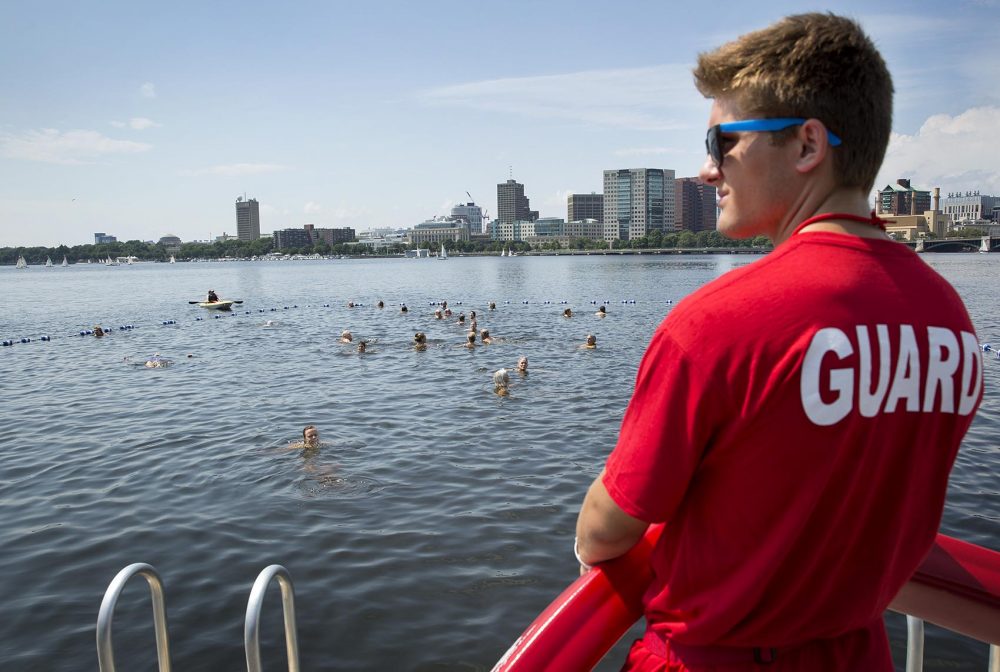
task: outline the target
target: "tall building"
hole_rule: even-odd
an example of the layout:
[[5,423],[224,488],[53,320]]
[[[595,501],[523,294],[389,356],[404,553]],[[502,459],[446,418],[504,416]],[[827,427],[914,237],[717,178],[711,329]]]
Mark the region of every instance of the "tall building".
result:
[[630,240],[644,237],[655,230],[663,233],[675,231],[675,202],[674,171],[669,169],[639,169],[604,170],[604,198],[603,207],[604,239],[608,241],[619,240]]
[[921,214],[932,209],[930,191],[916,189],[911,186],[910,180],[900,178],[895,185],[891,184],[879,191],[878,208],[878,214],[900,215]]
[[1000,197],[985,195],[981,195],[979,191],[967,191],[965,192],[949,192],[941,202],[941,209],[944,214],[949,215],[957,225],[964,226],[966,222],[974,224],[987,220],[997,221],[1000,210]]
[[95,240],[95,244],[102,244],[113,243],[117,242],[116,236],[106,234],[106,233],[101,232],[94,234]]
[[703,230],[715,230],[717,217],[716,187],[704,184],[698,177],[686,177],[675,179],[675,221],[676,229],[695,232]]
[[465,221],[469,227],[470,234],[484,232],[483,218],[482,209],[473,202],[463,204],[459,204],[451,208],[451,218]]
[[567,222],[582,221],[588,219],[592,219],[603,223],[603,208],[604,198],[603,194],[590,193],[592,194],[569,194],[567,201]]
[[538,218],[538,212],[530,210],[529,199],[524,196],[524,185],[510,178],[504,183],[497,184],[498,218],[501,223],[510,224],[516,221],[533,221]]
[[242,241],[253,241],[260,238],[260,225],[258,201],[254,199],[245,200],[244,197],[238,197],[236,202],[237,232],[238,239]]

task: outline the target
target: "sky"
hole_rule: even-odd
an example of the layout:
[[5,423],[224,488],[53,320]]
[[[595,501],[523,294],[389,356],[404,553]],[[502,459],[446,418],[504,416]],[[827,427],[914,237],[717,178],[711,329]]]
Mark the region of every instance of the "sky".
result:
[[694,88],[690,73],[698,54],[794,12],[831,10],[859,20],[881,49],[895,80],[893,137],[876,187],[905,176],[917,187],[1000,195],[1000,48],[1000,0],[849,2],[810,6],[796,2],[720,3],[523,1],[243,2],[108,2],[8,2],[0,5],[0,247],[93,243],[93,232],[105,232],[124,240],[154,240],[171,233],[189,241],[236,233],[234,202],[242,195],[259,200],[262,232],[298,227],[410,227],[471,199],[496,216],[496,185],[513,176],[542,217],[565,217],[567,194],[601,192],[604,169],[669,168],[679,177],[696,175],[704,159],[704,135],[710,104]]

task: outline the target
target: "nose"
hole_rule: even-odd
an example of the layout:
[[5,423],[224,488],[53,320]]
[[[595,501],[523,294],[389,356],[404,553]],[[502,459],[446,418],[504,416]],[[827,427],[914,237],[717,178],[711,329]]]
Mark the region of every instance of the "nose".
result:
[[699,176],[701,180],[707,184],[711,184],[720,179],[721,177],[721,170],[715,163],[715,162],[710,155],[706,155],[706,158],[699,171]]

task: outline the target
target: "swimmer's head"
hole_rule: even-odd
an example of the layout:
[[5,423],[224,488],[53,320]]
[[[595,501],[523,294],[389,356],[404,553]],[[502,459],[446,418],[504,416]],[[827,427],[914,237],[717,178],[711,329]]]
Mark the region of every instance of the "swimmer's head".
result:
[[470,318],[471,320],[475,320],[476,318],[476,310],[475,312],[474,310],[470,312]]
[[586,345],[590,347],[596,346],[597,341],[596,336],[592,334],[588,334],[586,338]]
[[350,331],[348,330],[343,330],[341,336],[341,340],[347,342],[351,342],[352,340],[352,335]]
[[467,340],[469,344],[474,344],[476,341],[476,333],[475,331],[471,331],[467,333]]
[[482,340],[485,340],[491,337],[488,330],[486,329],[481,329],[483,330],[480,330],[480,336]]
[[566,308],[563,312],[563,316],[566,317],[572,317],[572,311],[570,308]]
[[360,354],[366,352],[366,342],[362,340],[358,343],[357,350]]
[[490,310],[494,310],[496,307],[496,306],[495,302],[490,302],[489,304],[489,308]]
[[425,343],[426,339],[424,332],[416,332],[413,339],[415,344],[421,344]]
[[315,447],[319,442],[319,436],[318,429],[313,425],[307,425],[302,431],[304,445],[308,447]]
[[443,315],[441,309],[437,309],[434,311],[434,315],[436,319],[442,319]]
[[464,313],[460,313],[458,320],[459,323],[464,323],[465,321],[465,317]]
[[377,307],[380,309],[384,308],[384,302],[381,300],[379,300],[377,304]]
[[517,364],[517,370],[520,372],[526,372],[528,369],[528,360],[526,356],[519,357]]
[[493,374],[493,382],[496,390],[506,390],[509,384],[509,376],[508,372],[505,368],[501,368]]
[[606,313],[606,307],[603,305],[601,305],[598,310],[598,312],[603,313],[601,314]]

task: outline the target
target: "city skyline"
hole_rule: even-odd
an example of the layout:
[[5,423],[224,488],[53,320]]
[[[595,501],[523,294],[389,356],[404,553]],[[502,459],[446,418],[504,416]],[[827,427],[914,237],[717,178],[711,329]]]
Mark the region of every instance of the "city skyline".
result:
[[[281,7],[251,1],[237,11],[195,4],[143,7],[117,1],[94,6],[60,3],[17,3],[6,10],[0,50],[6,64],[0,81],[0,246],[83,244],[100,230],[126,240],[176,235],[187,241],[236,233],[232,202],[244,192],[259,200],[261,233],[300,227],[408,228],[471,200],[497,217],[496,185],[514,178],[543,218],[565,216],[568,194],[601,193],[604,169],[667,168],[678,177],[695,176],[704,160],[704,130],[710,105],[694,89],[689,72],[698,53],[803,8],[796,2],[778,2],[717,12],[652,2],[626,4],[518,2],[484,22],[477,7],[452,1],[422,7],[394,1],[374,6],[311,4]],[[873,192],[904,177],[922,189],[1000,194],[1000,160],[988,139],[1000,122],[1000,93],[991,85],[1000,73],[1000,53],[988,41],[968,38],[1000,26],[1000,2],[971,0],[952,3],[883,3],[876,14],[869,3],[841,2],[836,11],[859,19],[885,55],[896,86],[893,139]]]

